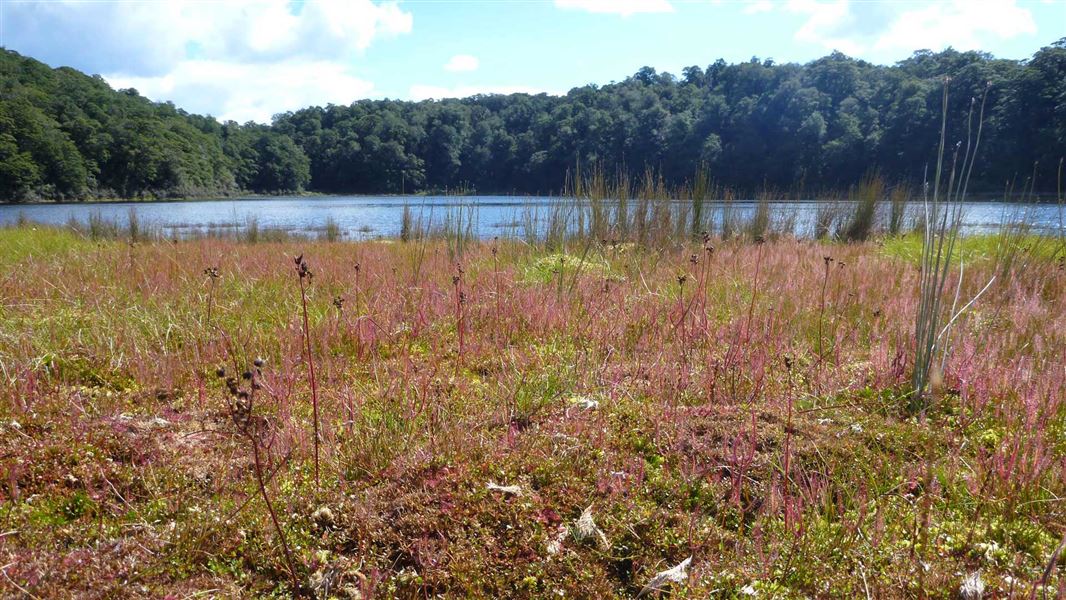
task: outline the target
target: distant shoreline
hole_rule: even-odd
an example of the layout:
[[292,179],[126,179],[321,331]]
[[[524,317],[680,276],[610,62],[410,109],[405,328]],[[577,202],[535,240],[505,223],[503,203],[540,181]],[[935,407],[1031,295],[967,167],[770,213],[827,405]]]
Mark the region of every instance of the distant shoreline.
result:
[[[574,199],[558,195],[501,193],[463,194],[437,193],[428,192],[412,194],[374,193],[295,192],[287,194],[259,194],[253,193],[233,195],[179,197],[150,199],[120,198],[50,201],[52,200],[10,201],[0,201],[0,206],[69,206],[129,204],[169,204],[226,201],[239,202],[245,201],[280,200],[299,198],[319,199],[364,198],[410,198],[414,199],[435,197],[462,198],[484,198],[488,197]],[[1006,201],[1002,192],[978,192],[968,194],[965,201],[970,202],[1007,202],[1023,204],[1055,204],[1059,199],[1052,193],[1035,193],[1029,198],[1017,197]],[[848,202],[846,198],[820,198],[816,197],[798,198],[783,198],[770,199],[770,203],[813,203],[825,201]],[[756,198],[736,197],[731,202],[755,202]],[[711,198],[706,201],[712,203],[720,203],[724,201],[720,198]],[[911,202],[920,202],[921,198],[916,196]],[[674,201],[685,202],[683,198]]]

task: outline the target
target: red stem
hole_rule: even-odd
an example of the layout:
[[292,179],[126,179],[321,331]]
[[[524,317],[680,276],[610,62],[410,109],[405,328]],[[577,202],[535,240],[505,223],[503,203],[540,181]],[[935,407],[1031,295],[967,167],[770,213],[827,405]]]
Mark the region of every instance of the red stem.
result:
[[320,487],[319,464],[319,417],[318,412],[317,389],[311,343],[310,338],[305,286],[303,277],[301,275],[300,282],[306,352],[305,356],[309,371],[309,376],[312,394],[314,437],[314,470],[316,489]]

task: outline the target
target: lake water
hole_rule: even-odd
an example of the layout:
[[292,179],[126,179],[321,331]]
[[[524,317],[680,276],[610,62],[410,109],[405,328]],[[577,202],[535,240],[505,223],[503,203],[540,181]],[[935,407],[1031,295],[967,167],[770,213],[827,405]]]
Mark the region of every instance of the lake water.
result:
[[[338,226],[344,239],[358,239],[397,236],[400,231],[404,206],[409,206],[415,221],[438,226],[461,219],[481,238],[523,236],[532,228],[540,230],[560,205],[574,215],[572,200],[543,197],[495,196],[460,197],[448,196],[322,196],[318,197],[281,197],[191,201],[0,205],[0,225],[15,223],[21,218],[45,224],[64,225],[74,220],[85,225],[93,214],[125,227],[132,208],[141,224],[157,228],[169,237],[183,237],[211,232],[242,230],[253,220],[262,228],[280,229],[298,235],[316,235],[323,231],[330,220]],[[1057,204],[1025,204],[993,202],[967,202],[964,207],[963,229],[967,233],[994,231],[1005,222],[1023,219],[1034,229],[1048,233],[1059,233],[1063,211]],[[771,213],[773,219],[794,222],[797,234],[810,234],[819,203],[808,201],[772,202]],[[756,204],[752,201],[732,202],[735,217],[744,219],[754,214]],[[705,210],[711,222],[721,222],[720,204],[709,203]],[[922,204],[914,202],[909,209],[916,215]]]

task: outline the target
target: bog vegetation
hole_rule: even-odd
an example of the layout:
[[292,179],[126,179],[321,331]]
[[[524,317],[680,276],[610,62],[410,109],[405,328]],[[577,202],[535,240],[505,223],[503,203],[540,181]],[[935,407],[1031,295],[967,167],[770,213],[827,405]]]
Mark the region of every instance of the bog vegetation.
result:
[[[410,597],[952,597],[961,587],[994,596],[1052,597],[1066,592],[1066,368],[1066,237],[1040,237],[1010,225],[994,236],[954,237],[951,195],[940,197],[940,220],[871,179],[857,193],[865,198],[829,221],[837,240],[795,239],[766,210],[739,219],[725,202],[703,202],[699,177],[683,203],[659,201],[658,176],[624,188],[596,171],[571,183],[584,209],[557,213],[530,240],[474,241],[458,222],[430,228],[408,213],[404,240],[353,243],[277,237],[171,241],[152,236],[150,226],[96,223],[95,230],[50,229],[27,223],[0,231],[0,246],[10,265],[0,281],[0,455],[2,459],[0,591],[36,597]],[[930,254],[945,243],[934,272],[945,280],[928,283]],[[619,190],[635,191],[619,210]]]
[[[747,194],[766,187],[809,193],[855,185],[875,166],[889,182],[922,183],[928,157],[936,153],[941,112],[940,80],[950,74],[954,91],[948,110],[951,126],[962,128],[972,101],[988,93],[983,154],[972,174],[974,188],[1001,192],[1004,182],[1030,179],[1037,191],[1054,192],[1054,166],[1063,155],[1066,131],[1066,42],[1059,40],[1025,61],[999,59],[979,52],[921,52],[893,66],[878,66],[836,53],[800,66],[764,60],[684,68],[680,77],[645,67],[621,82],[573,88],[564,96],[513,94],[433,101],[360,100],[347,106],[312,107],[276,116],[272,125],[221,123],[210,117],[190,115],[168,103],[153,104],[133,90],[112,91],[103,79],[65,68],[55,69],[9,51],[0,52],[0,200],[226,195],[243,191],[379,193],[462,190],[484,193],[558,193],[574,164],[624,170],[635,179],[648,164],[660,172],[668,185],[681,185],[702,163],[719,183]],[[959,139],[965,132],[953,128],[948,139]]]

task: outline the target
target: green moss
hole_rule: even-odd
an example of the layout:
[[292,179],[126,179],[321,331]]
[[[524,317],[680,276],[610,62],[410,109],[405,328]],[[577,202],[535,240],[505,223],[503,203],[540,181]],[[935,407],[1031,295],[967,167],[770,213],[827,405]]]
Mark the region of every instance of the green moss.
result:
[[[1009,235],[982,234],[963,236],[957,241],[955,260],[962,258],[969,265],[982,262],[996,260],[997,257],[1009,252],[1018,252],[1035,259],[1047,261],[1056,259],[1061,254],[1061,246],[1049,237],[1025,233]],[[903,236],[884,239],[882,250],[884,254],[917,265],[921,262],[923,239],[921,234],[911,234]]]
[[576,275],[599,277],[617,277],[607,262],[601,258],[591,255],[584,257],[561,253],[553,253],[535,258],[523,270],[523,280],[534,283],[557,283],[562,280],[564,286],[568,286],[572,278]]

